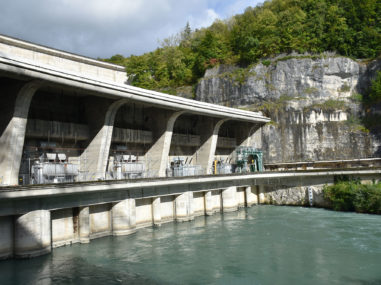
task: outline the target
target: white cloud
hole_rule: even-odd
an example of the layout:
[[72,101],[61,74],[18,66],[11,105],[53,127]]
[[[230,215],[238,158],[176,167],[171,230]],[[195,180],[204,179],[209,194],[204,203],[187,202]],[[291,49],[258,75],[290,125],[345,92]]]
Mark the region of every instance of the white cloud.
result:
[[188,20],[193,28],[198,28],[208,26],[217,18],[231,16],[228,11],[240,12],[241,7],[252,1],[242,0],[235,1],[201,0],[186,1],[170,0],[57,0],[17,0],[7,1],[1,0],[0,5],[0,33],[60,49],[93,57],[109,57],[117,53],[127,56],[131,54],[141,54],[155,49],[159,41],[180,31],[185,25]]

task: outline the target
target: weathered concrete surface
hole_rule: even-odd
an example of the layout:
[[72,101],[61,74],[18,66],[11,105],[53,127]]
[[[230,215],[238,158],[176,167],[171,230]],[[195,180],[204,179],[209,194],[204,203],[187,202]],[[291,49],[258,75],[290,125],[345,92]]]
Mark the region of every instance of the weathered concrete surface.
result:
[[56,247],[71,244],[78,241],[78,224],[76,224],[75,216],[73,218],[73,209],[69,208],[70,209],[64,209],[53,211],[51,211],[52,229],[52,247]]
[[222,190],[222,204],[223,212],[229,212],[236,211],[238,208],[237,192],[237,188],[236,186],[232,186]]
[[139,228],[145,227],[154,225],[153,224],[153,217],[152,204],[152,200],[151,198],[148,198],[144,199],[136,199],[136,227]]
[[253,205],[254,205],[258,204],[258,191],[257,186],[247,186],[249,187],[245,187],[246,207],[250,207]]
[[160,204],[161,218],[161,223],[173,221],[175,218],[175,206],[174,204],[175,196],[164,196],[160,197]]
[[33,81],[24,85],[15,97],[14,110],[13,115],[5,129],[1,135],[0,140],[0,170],[2,178],[1,184],[10,185],[18,185],[18,176],[20,167],[26,129],[28,114],[31,101],[37,89],[40,87],[41,83],[37,81]]
[[79,219],[78,217],[79,223],[79,238],[81,243],[89,243],[90,241],[90,207],[81,207],[79,210]]
[[42,255],[51,252],[51,218],[50,211],[42,210],[36,210],[20,216],[16,217],[15,223],[14,246],[14,256],[21,258],[32,257]]
[[189,221],[194,219],[193,200],[193,192],[188,191],[176,197],[175,202],[176,217],[176,221],[181,222]]
[[108,82],[113,82],[122,84],[126,84],[127,78],[124,67],[101,61],[96,60],[89,58],[45,47],[35,44],[16,39],[2,35],[0,35],[0,44],[1,56],[21,61],[27,62],[33,65],[39,66],[43,66],[49,69],[56,69],[63,72],[75,74],[82,77],[87,77]]
[[112,207],[112,225],[113,235],[118,236],[123,235],[127,235],[136,232],[136,216],[135,201],[132,199],[126,199],[114,204]]
[[81,156],[81,161],[85,161],[85,163],[81,163],[82,170],[87,172],[94,178],[89,180],[105,179],[105,175],[108,161],[112,137],[115,118],[117,112],[121,106],[127,102],[126,100],[118,100],[110,105],[106,110],[105,114],[100,114],[100,116],[104,116],[104,123],[100,128],[96,135],[89,144]]
[[214,123],[212,121],[207,125],[203,127],[201,139],[202,139],[203,143],[199,148],[195,154],[194,153],[193,158],[199,166],[200,164],[202,168],[206,170],[206,174],[212,174],[212,165],[215,155],[217,144],[219,131],[222,124],[229,119],[223,119]]
[[106,204],[100,204],[102,205],[98,205],[90,206],[90,238],[96,238],[104,236],[110,235],[112,231],[111,216],[110,210],[111,206],[112,205]]

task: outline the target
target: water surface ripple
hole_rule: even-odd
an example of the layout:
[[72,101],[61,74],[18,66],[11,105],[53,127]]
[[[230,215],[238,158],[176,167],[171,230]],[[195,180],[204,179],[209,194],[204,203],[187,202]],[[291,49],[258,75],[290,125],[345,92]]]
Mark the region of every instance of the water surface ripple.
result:
[[200,217],[189,223],[168,223],[158,229],[152,228],[141,229],[135,235],[120,237],[109,237],[93,240],[90,244],[70,246],[54,249],[52,255],[26,260],[12,260],[0,262],[1,284],[241,284],[381,284],[381,216],[350,213],[343,213],[317,209],[292,207],[256,206],[238,212],[208,217]]

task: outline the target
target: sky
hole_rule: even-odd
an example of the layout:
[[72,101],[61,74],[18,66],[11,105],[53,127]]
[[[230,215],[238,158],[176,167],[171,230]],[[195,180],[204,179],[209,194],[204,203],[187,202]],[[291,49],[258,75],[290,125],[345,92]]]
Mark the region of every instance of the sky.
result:
[[0,34],[9,36],[58,49],[94,58],[107,58],[118,53],[127,56],[132,54],[137,55],[154,50],[160,45],[160,41],[181,31],[188,21],[192,29],[210,26],[217,19],[226,19],[238,13],[242,13],[248,6],[254,6],[264,1],[260,0],[0,0]]

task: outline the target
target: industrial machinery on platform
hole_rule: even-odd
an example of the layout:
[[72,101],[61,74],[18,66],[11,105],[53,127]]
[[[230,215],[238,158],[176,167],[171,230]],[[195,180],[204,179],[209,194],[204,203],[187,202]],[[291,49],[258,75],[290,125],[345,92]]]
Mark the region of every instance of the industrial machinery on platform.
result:
[[138,161],[138,157],[134,155],[116,155],[114,156],[112,173],[113,178],[118,180],[123,179],[130,179],[143,178],[144,176],[144,172],[145,168],[143,163]]
[[241,173],[254,172],[263,171],[263,152],[253,147],[238,147],[235,152],[235,173]]
[[213,163],[213,173],[216,174],[228,174],[233,173],[233,166],[232,164],[227,162],[228,161],[224,161],[221,159],[215,159]]
[[202,169],[200,165],[191,165],[192,159],[185,159],[182,157],[177,157],[172,160],[170,167],[167,170],[167,176],[170,177],[175,177],[190,176],[201,175],[202,173]]
[[66,155],[62,153],[45,153],[41,155],[39,160],[35,161],[31,168],[31,172],[32,184],[42,184],[55,183],[74,182],[78,174],[78,165],[73,164],[67,162]]

